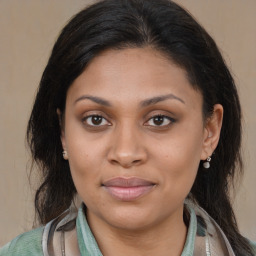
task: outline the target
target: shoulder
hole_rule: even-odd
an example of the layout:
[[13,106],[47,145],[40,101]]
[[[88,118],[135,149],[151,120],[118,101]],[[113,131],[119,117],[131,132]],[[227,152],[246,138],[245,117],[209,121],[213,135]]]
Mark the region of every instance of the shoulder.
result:
[[254,251],[254,252],[256,256],[256,242],[249,240],[249,243]]
[[26,256],[28,255],[41,256],[43,255],[42,244],[42,236],[44,228],[45,227],[42,227],[38,228],[22,234],[17,237],[0,249],[0,256]]

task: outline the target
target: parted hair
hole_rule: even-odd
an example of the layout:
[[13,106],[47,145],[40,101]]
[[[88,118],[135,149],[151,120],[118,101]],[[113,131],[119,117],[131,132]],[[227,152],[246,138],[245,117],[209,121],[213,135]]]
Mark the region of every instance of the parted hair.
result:
[[27,128],[27,138],[32,154],[32,158],[37,165],[42,177],[42,181],[35,195],[35,206],[39,221],[43,224],[56,217],[70,206],[77,192],[72,179],[68,162],[63,160],[59,121],[56,110],[60,109],[63,114],[65,110],[66,93],[72,83],[86,68],[89,62],[103,51],[109,49],[141,48],[149,46],[161,52],[168,58],[185,70],[192,87],[202,93],[203,99],[203,115],[205,120],[211,116],[214,105],[218,103],[224,107],[224,118],[219,143],[213,155],[210,169],[205,171],[200,163],[196,179],[189,196],[208,212],[220,226],[229,240],[236,255],[253,255],[247,240],[240,234],[230,200],[230,190],[236,177],[240,177],[243,171],[240,148],[241,144],[241,111],[236,86],[229,70],[215,42],[202,26],[185,10],[172,1],[166,0],[103,0],[86,8],[74,16],[62,30],[54,46],[50,57],[42,76]]

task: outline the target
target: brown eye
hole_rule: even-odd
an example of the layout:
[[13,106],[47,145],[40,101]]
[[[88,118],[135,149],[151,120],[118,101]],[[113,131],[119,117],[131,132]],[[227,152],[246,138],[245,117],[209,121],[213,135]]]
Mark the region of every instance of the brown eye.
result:
[[102,123],[102,119],[104,119],[100,116],[92,116],[91,119],[92,124],[95,125],[100,125]]
[[162,116],[157,116],[153,118],[152,119],[153,123],[158,126],[163,124],[164,120],[164,117]]
[[103,117],[99,115],[90,115],[92,116],[88,116],[82,120],[84,121],[83,122],[87,124],[85,125],[92,126],[99,126],[110,125],[108,121]]
[[161,127],[167,126],[175,122],[176,121],[172,118],[168,116],[162,115],[156,115],[152,117],[147,121],[146,125],[148,126]]

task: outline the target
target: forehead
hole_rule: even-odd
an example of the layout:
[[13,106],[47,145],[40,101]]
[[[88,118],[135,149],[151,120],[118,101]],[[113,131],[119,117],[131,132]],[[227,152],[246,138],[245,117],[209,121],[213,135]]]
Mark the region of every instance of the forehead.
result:
[[72,84],[68,91],[67,100],[74,100],[84,94],[88,94],[106,98],[114,102],[131,102],[135,103],[144,99],[152,97],[171,93],[178,97],[183,99],[189,107],[193,107],[198,101],[202,106],[202,94],[194,89],[189,82],[186,71],[178,66],[160,52],[154,49],[149,48],[136,48],[117,50],[109,50],[105,51],[93,59],[83,72]]

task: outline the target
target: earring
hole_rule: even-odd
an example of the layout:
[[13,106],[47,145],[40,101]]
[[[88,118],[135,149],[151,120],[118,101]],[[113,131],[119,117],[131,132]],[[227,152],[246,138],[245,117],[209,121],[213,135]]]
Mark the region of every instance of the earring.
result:
[[65,150],[61,153],[63,154],[63,158],[66,160],[68,160],[68,155],[66,150]]
[[210,168],[210,164],[211,158],[210,155],[203,164],[203,167],[206,169]]

